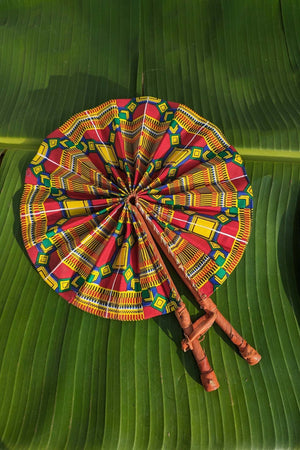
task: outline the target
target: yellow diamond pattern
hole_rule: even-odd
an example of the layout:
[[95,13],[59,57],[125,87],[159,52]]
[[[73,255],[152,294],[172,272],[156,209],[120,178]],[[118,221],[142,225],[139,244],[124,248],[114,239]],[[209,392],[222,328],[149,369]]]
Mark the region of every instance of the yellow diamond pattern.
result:
[[49,139],[49,144],[51,148],[52,146],[52,148],[56,146],[57,146],[57,139]]
[[38,165],[34,167],[33,170],[33,171],[36,175],[43,171],[43,167],[40,165]]
[[173,177],[176,173],[177,168],[176,170],[176,168],[171,168],[169,172],[169,176]]
[[128,108],[132,113],[134,111],[137,105],[133,102],[131,102],[128,107]]
[[132,278],[133,274],[133,272],[131,268],[129,267],[125,272],[125,278],[127,282],[131,279],[129,278]]
[[166,302],[166,299],[160,296],[158,296],[154,303],[154,306],[159,309],[163,309],[164,306]]
[[180,141],[179,136],[180,135],[172,135],[171,138],[171,144],[175,146],[176,145],[178,145]]
[[238,154],[236,154],[234,160],[235,158],[235,160],[238,164],[242,164],[243,162],[242,157]]
[[41,264],[47,264],[48,262],[49,256],[47,255],[42,254],[38,256],[38,263]]
[[228,220],[228,218],[224,215],[220,214],[222,215],[218,215],[218,219],[223,223],[227,222]]
[[199,158],[201,155],[201,149],[195,148],[194,150],[193,148],[192,157],[195,158]]
[[161,112],[165,112],[168,108],[167,104],[165,103],[160,104],[162,105],[158,105],[159,108]]
[[61,291],[68,290],[70,286],[70,280],[60,280],[59,282],[59,286]]
[[111,269],[109,265],[108,264],[100,268],[101,274],[103,276],[105,276],[111,273]]

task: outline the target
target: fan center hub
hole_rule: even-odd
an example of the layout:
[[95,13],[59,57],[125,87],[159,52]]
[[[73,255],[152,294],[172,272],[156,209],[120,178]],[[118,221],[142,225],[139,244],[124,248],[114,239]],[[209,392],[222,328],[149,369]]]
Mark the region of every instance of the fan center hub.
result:
[[135,193],[131,193],[127,198],[127,202],[131,204],[132,205],[136,206],[137,200],[136,195]]

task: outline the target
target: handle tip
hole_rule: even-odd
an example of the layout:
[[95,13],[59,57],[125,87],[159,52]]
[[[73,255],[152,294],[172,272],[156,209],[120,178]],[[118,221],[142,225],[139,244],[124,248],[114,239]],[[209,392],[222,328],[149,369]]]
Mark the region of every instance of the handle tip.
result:
[[214,371],[212,370],[208,373],[202,373],[200,376],[202,385],[207,392],[209,392],[217,390],[220,386]]
[[243,348],[239,350],[242,357],[247,361],[249,365],[255,365],[260,362],[261,358],[261,355],[251,346],[247,343],[247,345]]

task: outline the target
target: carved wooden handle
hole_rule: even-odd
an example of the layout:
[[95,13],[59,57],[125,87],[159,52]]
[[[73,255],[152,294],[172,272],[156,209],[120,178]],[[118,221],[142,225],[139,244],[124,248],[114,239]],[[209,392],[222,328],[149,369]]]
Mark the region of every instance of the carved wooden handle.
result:
[[[208,359],[197,337],[197,331],[195,334],[195,328],[191,321],[190,315],[183,301],[175,312],[177,318],[180,325],[181,326],[186,337],[182,342],[185,343],[188,338],[192,344],[187,346],[183,345],[183,350],[186,351],[190,349],[193,354],[199,369],[200,373],[201,382],[204,387],[206,391],[213,391],[219,388],[219,383],[215,374],[209,363]],[[208,324],[205,324],[206,325],[201,327],[203,331]],[[210,318],[211,326],[213,322]],[[205,322],[202,320],[203,324]]]
[[[200,373],[201,382],[206,391],[212,391],[219,388],[219,384],[215,374],[209,363],[206,355],[197,337],[199,330],[196,331],[191,321],[190,315],[178,292],[176,287],[172,280],[155,242],[153,238],[158,239],[155,233],[146,222],[141,213],[135,205],[131,203],[131,207],[140,223],[141,223],[154,252],[156,255],[168,278],[171,287],[176,294],[177,299],[179,303],[179,306],[175,312],[178,321],[183,330],[186,339],[192,338],[191,349],[199,369]],[[201,325],[203,330],[209,329],[213,322],[210,314],[208,314],[209,322],[205,323],[202,319]]]
[[216,316],[215,323],[220,327],[233,343],[237,346],[239,351],[241,355],[250,365],[254,365],[258,363],[261,359],[261,355],[251,346],[247,342],[232,326],[228,320],[223,316],[217,308],[214,302],[208,297],[203,296],[202,300],[198,300],[200,307],[207,313],[212,312],[216,312]]

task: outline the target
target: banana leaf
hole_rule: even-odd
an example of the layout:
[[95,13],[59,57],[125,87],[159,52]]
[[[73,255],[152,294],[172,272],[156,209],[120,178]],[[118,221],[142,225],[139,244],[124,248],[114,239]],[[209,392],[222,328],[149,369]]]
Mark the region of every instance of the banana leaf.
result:
[[[0,3],[0,150],[0,287],[0,448],[7,449],[169,449],[259,449],[299,447],[300,348],[299,343],[300,292],[299,195],[300,164],[299,147],[299,43],[300,7],[292,0],[279,2],[251,0],[240,1],[192,0],[188,2],[148,0],[125,2],[13,0]],[[221,389],[211,393],[205,392],[199,383],[199,375],[191,354],[182,352],[180,347],[181,333],[174,315],[136,323],[122,323],[98,318],[70,306],[46,285],[33,268],[24,250],[20,231],[19,206],[26,168],[44,137],[75,113],[111,98],[129,98],[138,95],[150,95],[184,103],[217,125],[243,157],[254,192],[254,226],[246,252],[236,270],[213,297],[220,310],[262,355],[262,361],[252,368],[235,352],[226,337],[216,328],[211,329],[202,344],[219,378]],[[193,317],[199,317],[199,312],[190,294],[173,273],[173,278]]]

